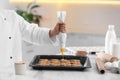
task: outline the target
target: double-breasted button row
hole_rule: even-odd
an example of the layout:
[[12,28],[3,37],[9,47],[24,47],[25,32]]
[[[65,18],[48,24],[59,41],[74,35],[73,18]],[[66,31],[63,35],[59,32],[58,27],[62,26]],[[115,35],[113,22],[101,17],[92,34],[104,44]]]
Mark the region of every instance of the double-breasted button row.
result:
[[10,59],[12,59],[12,56],[10,56]]

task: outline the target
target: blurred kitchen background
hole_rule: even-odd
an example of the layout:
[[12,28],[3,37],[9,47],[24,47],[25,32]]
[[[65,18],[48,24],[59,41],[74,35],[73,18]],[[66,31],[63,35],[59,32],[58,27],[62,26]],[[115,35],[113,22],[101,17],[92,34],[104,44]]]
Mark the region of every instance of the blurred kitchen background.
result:
[[[13,5],[10,5],[10,8],[15,10],[20,9],[26,11],[27,11],[27,7],[29,3],[33,2],[35,4],[40,5],[40,7],[37,7],[33,9],[37,15],[42,16],[42,19],[40,19],[40,27],[45,27],[52,28],[54,27],[58,20],[57,19],[56,12],[60,10],[66,11],[67,12],[67,16],[65,21],[67,26],[67,34],[68,32],[67,45],[68,47],[85,46],[104,46],[104,40],[108,25],[110,24],[115,25],[115,30],[118,37],[120,33],[120,1],[118,0],[10,0],[10,3]],[[29,53],[29,54],[33,52],[40,54],[55,54],[59,52],[59,47],[55,47],[51,45],[41,45],[39,46],[33,45],[29,43],[23,42],[23,53]]]

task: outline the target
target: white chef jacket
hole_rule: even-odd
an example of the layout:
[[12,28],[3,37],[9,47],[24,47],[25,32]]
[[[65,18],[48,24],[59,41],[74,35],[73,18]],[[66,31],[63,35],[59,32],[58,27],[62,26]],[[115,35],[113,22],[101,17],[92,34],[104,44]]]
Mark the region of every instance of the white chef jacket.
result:
[[38,25],[34,24],[31,24],[26,21],[21,17],[14,11],[10,10],[4,10],[0,12],[0,80],[14,80],[14,73],[15,75],[14,67],[14,63],[17,62],[22,61],[22,45],[21,47],[22,40],[24,40],[32,43],[39,44],[44,44],[42,43],[48,44],[52,44],[57,45],[57,40],[56,38],[50,39],[49,36],[49,29],[47,28],[39,28]]

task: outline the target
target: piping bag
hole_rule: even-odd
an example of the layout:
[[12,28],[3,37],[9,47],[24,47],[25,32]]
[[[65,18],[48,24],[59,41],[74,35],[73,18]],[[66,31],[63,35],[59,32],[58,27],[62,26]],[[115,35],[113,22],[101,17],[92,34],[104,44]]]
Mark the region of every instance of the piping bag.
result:
[[[61,32],[60,32],[59,36],[60,44],[60,48],[61,46],[60,50],[62,54],[64,60],[64,55],[66,43],[67,34],[64,32],[65,33]],[[57,13],[57,17],[59,21],[60,22],[64,22],[65,20],[66,15],[66,11],[58,11]]]

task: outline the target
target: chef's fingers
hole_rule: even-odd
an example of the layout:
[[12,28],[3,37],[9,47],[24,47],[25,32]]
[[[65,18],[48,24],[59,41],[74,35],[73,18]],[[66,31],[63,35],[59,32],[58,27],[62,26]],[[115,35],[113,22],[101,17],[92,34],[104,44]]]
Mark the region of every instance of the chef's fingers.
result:
[[59,23],[59,31],[62,32],[66,32],[66,24],[64,23]]
[[60,28],[60,24],[58,23],[57,23],[54,28],[53,30],[55,35],[56,33],[56,35],[59,34],[60,30],[59,26]]
[[63,25],[64,24],[65,26],[65,23],[63,22],[58,22],[59,25]]
[[64,27],[60,27],[60,32],[66,33],[64,32],[66,32],[66,28]]

